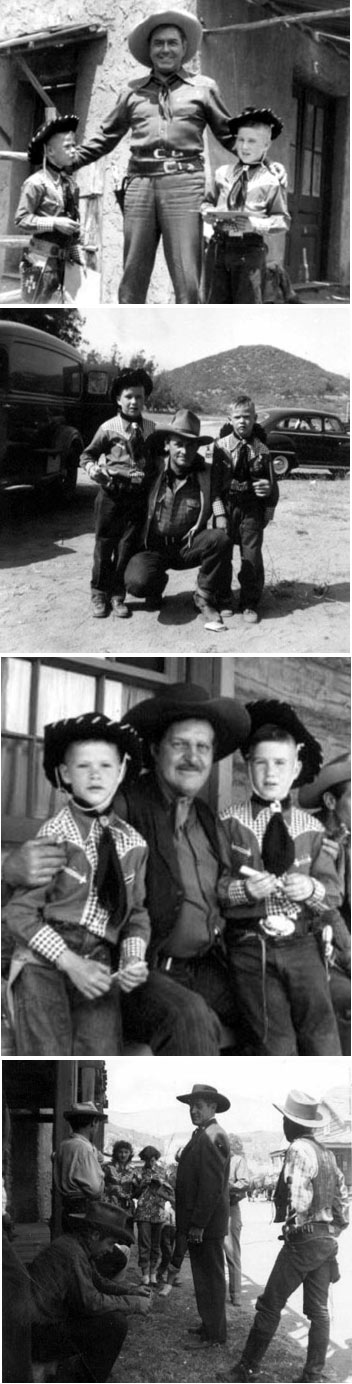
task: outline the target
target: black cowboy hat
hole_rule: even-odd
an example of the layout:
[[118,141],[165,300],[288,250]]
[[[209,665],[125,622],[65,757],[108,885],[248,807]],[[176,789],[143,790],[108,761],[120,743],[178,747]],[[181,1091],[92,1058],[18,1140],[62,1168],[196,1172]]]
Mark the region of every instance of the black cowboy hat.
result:
[[290,704],[272,699],[264,699],[246,704],[251,721],[251,730],[246,743],[242,750],[244,758],[248,758],[250,749],[258,731],[264,732],[274,727],[291,736],[300,750],[300,757],[302,768],[295,782],[295,786],[312,780],[318,774],[322,761],[322,749],[320,744],[308,731]]
[[80,1228],[90,1227],[102,1229],[108,1235],[115,1235],[118,1243],[130,1246],[134,1243],[134,1235],[125,1228],[125,1214],[117,1208],[112,1208],[108,1203],[96,1200],[82,1214],[72,1212],[67,1214],[67,1219],[70,1229],[75,1229],[79,1232]]
[[238,700],[226,697],[212,698],[204,687],[193,684],[176,684],[167,685],[157,696],[141,702],[125,715],[120,725],[133,728],[149,743],[160,737],[172,723],[194,718],[209,721],[215,730],[216,740],[214,759],[219,760],[234,752],[248,740],[250,725],[248,713]]
[[192,1092],[175,1097],[179,1102],[191,1105],[196,1097],[200,1097],[207,1101],[216,1103],[216,1108],[218,1112],[223,1112],[229,1109],[231,1104],[227,1097],[221,1094],[212,1086],[201,1083],[193,1085]]
[[184,34],[187,44],[187,50],[183,61],[189,62],[195,55],[200,45],[202,36],[202,27],[199,21],[193,16],[182,10],[167,9],[158,13],[152,13],[134,28],[128,38],[128,45],[133,56],[138,62],[147,67],[152,67],[149,46],[151,36],[157,28],[165,26],[177,27]]
[[58,787],[57,771],[64,758],[65,752],[70,744],[81,741],[102,740],[116,745],[122,757],[127,754],[132,758],[138,758],[139,738],[137,733],[133,726],[128,727],[120,722],[114,721],[102,714],[91,712],[74,718],[70,718],[47,724],[44,728],[44,757],[43,764],[45,774],[54,787]]
[[229,121],[230,132],[236,136],[241,125],[252,126],[262,124],[270,127],[271,133],[271,139],[274,140],[279,136],[283,128],[283,121],[269,108],[257,108],[249,106],[245,108],[242,112],[235,116]]
[[47,120],[42,123],[33,136],[28,145],[28,155],[31,162],[38,162],[42,159],[44,147],[53,136],[60,133],[66,133],[71,130],[76,131],[80,119],[74,114],[62,116],[57,112]]
[[149,1145],[143,1148],[140,1152],[139,1157],[142,1161],[148,1161],[153,1158],[157,1160],[160,1159],[161,1155],[160,1151],[153,1146]]
[[338,784],[351,781],[351,754],[346,754],[324,765],[318,775],[313,782],[302,787],[299,794],[299,804],[303,807],[308,809],[318,807],[322,802],[323,794],[331,789],[333,791]]
[[146,397],[149,397],[153,389],[153,379],[144,368],[127,368],[114,378],[111,388],[111,396],[115,400],[123,390],[135,386],[139,386],[144,388]]
[[156,427],[152,435],[153,440],[157,436],[161,437],[176,436],[182,437],[190,441],[197,441],[198,445],[203,445],[213,442],[212,435],[201,434],[200,430],[201,426],[200,420],[198,416],[190,410],[186,409],[179,409],[168,424],[164,424]]

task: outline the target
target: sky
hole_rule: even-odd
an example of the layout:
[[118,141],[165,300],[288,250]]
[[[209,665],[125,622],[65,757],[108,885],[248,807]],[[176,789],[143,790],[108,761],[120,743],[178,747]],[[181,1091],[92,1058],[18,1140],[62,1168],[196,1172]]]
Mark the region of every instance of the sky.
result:
[[116,342],[124,359],[128,360],[135,351],[143,350],[147,356],[153,356],[161,369],[169,369],[203,357],[243,345],[268,344],[314,362],[327,370],[347,375],[349,371],[349,310],[347,304],[321,305],[316,307],[311,305],[280,305],[279,312],[276,305],[264,305],[259,312],[256,306],[246,305],[245,310],[228,306],[203,306],[196,309],[190,305],[165,307],[141,306],[100,307],[87,315],[82,337],[106,355]]
[[213,1085],[231,1100],[231,1110],[219,1118],[229,1132],[239,1128],[243,1132],[261,1128],[277,1131],[279,1140],[282,1134],[282,1117],[272,1104],[273,1100],[283,1104],[289,1089],[302,1089],[319,1099],[328,1090],[334,1087],[348,1084],[351,1078],[351,1065],[348,1059],[310,1057],[281,1057],[261,1060],[256,1057],[174,1057],[159,1057],[122,1057],[106,1060],[107,1078],[107,1092],[110,1111],[117,1115],[119,1125],[145,1131],[151,1127],[156,1134],[169,1134],[191,1130],[188,1107],[177,1101],[177,1095],[190,1092],[194,1083],[204,1082]]

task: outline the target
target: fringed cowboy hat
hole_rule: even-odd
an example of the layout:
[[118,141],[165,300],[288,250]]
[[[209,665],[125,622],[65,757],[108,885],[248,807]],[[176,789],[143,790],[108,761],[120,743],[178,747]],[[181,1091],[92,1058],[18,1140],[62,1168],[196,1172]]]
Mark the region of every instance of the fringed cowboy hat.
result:
[[156,427],[152,435],[153,440],[157,437],[163,437],[176,436],[184,438],[190,441],[197,441],[198,446],[210,443],[214,440],[211,435],[201,434],[200,430],[201,426],[200,420],[198,416],[190,410],[183,410],[179,409],[168,424],[164,424]]
[[231,1104],[227,1097],[218,1092],[216,1088],[205,1084],[195,1084],[192,1089],[192,1093],[188,1093],[175,1097],[179,1102],[191,1105],[199,1097],[211,1103],[216,1103],[216,1108],[219,1113],[223,1112],[229,1109]]
[[103,714],[93,712],[47,724],[44,728],[44,758],[43,762],[45,774],[54,787],[58,786],[57,772],[69,745],[75,742],[97,740],[102,740],[116,745],[122,757],[127,753],[133,759],[138,759],[139,737],[134,728],[112,720]]
[[74,114],[62,116],[57,112],[40,125],[30,141],[28,147],[28,155],[31,162],[39,163],[43,156],[43,149],[50,139],[55,135],[61,133],[66,133],[71,130],[76,131],[80,119]]
[[186,685],[177,683],[168,685],[156,696],[141,702],[125,715],[120,725],[132,728],[148,743],[158,740],[173,723],[189,719],[197,719],[209,721],[215,732],[216,740],[214,756],[215,760],[219,760],[231,754],[248,739],[250,728],[250,720],[247,712],[237,699],[224,697],[212,699],[204,687],[193,684]]
[[149,397],[153,389],[153,380],[147,371],[142,368],[129,369],[127,368],[114,378],[111,388],[111,394],[113,398],[118,398],[119,394],[124,390],[134,386],[138,386],[143,387],[146,397]]
[[232,134],[237,135],[238,131],[241,126],[255,126],[261,124],[269,127],[271,131],[271,139],[274,140],[279,136],[283,128],[283,121],[269,108],[257,108],[249,106],[243,109],[241,113],[233,117],[229,122],[230,130]]
[[151,67],[150,51],[149,46],[151,37],[154,31],[160,27],[169,26],[177,27],[185,37],[187,47],[184,61],[189,62],[195,55],[200,45],[202,36],[202,27],[199,21],[188,13],[182,10],[167,9],[150,15],[133,29],[128,39],[128,46],[133,57],[144,66]]
[[284,1107],[274,1102],[274,1107],[278,1110],[288,1119],[293,1122],[308,1128],[320,1123],[323,1119],[323,1115],[318,1110],[318,1101],[304,1092],[297,1090],[291,1090],[288,1094]]
[[63,1112],[64,1118],[70,1123],[73,1119],[76,1124],[80,1118],[85,1120],[89,1118],[92,1120],[97,1120],[107,1122],[108,1116],[98,1109],[97,1105],[92,1101],[80,1102],[72,1102],[71,1106]]
[[322,749],[320,744],[308,731],[290,704],[272,699],[264,699],[246,704],[251,721],[251,731],[243,751],[244,757],[248,758],[251,747],[258,737],[258,732],[261,732],[261,738],[274,727],[291,736],[300,750],[300,757],[302,768],[295,782],[296,786],[311,781],[319,772],[322,761]]
[[350,781],[351,777],[351,754],[346,754],[323,766],[320,772],[313,782],[301,788],[299,795],[299,804],[305,808],[313,808],[321,805],[323,794],[339,784]]

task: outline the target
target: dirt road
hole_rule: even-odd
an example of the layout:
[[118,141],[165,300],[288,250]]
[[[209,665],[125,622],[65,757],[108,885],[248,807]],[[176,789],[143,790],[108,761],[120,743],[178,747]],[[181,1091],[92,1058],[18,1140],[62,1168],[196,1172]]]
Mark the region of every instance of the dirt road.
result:
[[[30,492],[12,491],[3,496],[2,551],[0,575],[0,653],[17,653],[126,654],[175,653],[194,654],[273,653],[349,653],[349,481],[296,479],[281,483],[281,497],[276,519],[266,530],[264,551],[266,583],[259,625],[244,627],[239,612],[233,615],[219,634],[206,631],[191,602],[196,573],[172,573],[160,612],[145,612],[144,602],[129,600],[132,618],[123,622],[110,617],[100,622],[91,617],[89,585],[93,546],[93,503],[96,487],[84,476],[79,478],[76,499],[67,510],[52,503],[47,495],[44,505]],[[234,587],[237,588],[238,549],[234,553]]]

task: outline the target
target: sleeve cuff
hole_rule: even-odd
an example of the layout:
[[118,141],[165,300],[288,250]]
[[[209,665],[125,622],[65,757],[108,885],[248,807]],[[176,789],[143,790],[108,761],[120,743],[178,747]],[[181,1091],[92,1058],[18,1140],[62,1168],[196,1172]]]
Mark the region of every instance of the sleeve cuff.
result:
[[218,498],[213,501],[213,512],[214,516],[223,517],[225,516],[225,511],[223,503],[221,499]]
[[48,960],[55,965],[61,956],[67,949],[67,945],[51,927],[45,925],[38,930],[31,939],[30,944],[33,950],[44,956]]
[[245,885],[240,881],[234,880],[230,882],[228,889],[228,901],[234,905],[243,905],[249,902]]
[[325,895],[325,886],[319,881],[313,877],[311,877],[313,886],[313,891],[310,897],[306,901],[308,907],[320,908],[322,909],[324,905]]
[[146,950],[146,940],[140,936],[127,937],[122,941],[119,966],[124,966],[131,961],[144,961]]

